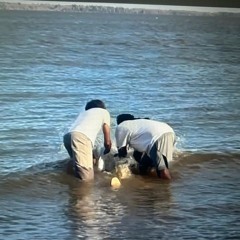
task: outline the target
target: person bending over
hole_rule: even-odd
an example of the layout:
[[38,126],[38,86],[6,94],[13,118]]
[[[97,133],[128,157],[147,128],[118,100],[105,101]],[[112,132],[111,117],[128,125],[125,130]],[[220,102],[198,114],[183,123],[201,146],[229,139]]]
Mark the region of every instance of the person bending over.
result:
[[102,130],[104,137],[104,145],[105,149],[104,153],[108,153],[111,149],[110,126],[110,114],[106,109],[105,104],[100,100],[96,99],[88,102],[85,107],[85,111],[79,113],[78,117],[63,138],[63,142],[66,149],[69,155],[73,161],[74,166],[74,170],[75,176],[85,181],[90,180],[94,178],[93,162],[93,147],[98,133]]
[[140,174],[146,174],[150,168],[154,167],[158,176],[163,179],[172,179],[168,167],[168,162],[172,160],[172,158],[175,140],[175,134],[172,128],[166,123],[153,120],[145,119],[134,118],[134,116],[130,114],[122,114],[117,116],[117,127],[115,131],[115,135],[118,151],[119,157],[125,157],[127,153],[128,146],[134,149],[133,157],[139,162],[139,168]]

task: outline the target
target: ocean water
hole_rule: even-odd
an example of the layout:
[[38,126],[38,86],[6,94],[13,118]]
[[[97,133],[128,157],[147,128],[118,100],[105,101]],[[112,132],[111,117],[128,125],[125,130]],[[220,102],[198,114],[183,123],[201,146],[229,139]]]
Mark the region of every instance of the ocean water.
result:
[[[239,15],[225,16],[193,16],[130,14],[74,13],[60,12],[0,11],[0,207],[0,239],[8,240],[19,239],[154,239],[240,239],[240,121],[240,34]],[[100,98],[105,102],[112,117],[112,136],[114,141],[115,118],[118,114],[127,112],[139,117],[147,117],[169,123],[174,129],[178,138],[173,162],[170,167],[173,178],[171,182],[161,181],[152,177],[143,177],[136,175],[122,181],[122,186],[117,190],[108,186],[112,175],[96,171],[94,183],[82,183],[66,172],[67,153],[62,145],[62,135],[88,100]],[[101,135],[96,144],[102,144]]]

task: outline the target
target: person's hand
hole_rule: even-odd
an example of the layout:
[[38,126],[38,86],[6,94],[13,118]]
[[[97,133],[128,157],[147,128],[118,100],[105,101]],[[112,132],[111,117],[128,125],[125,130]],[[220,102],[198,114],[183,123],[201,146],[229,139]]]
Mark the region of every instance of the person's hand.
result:
[[104,152],[103,153],[104,155],[109,153],[110,152],[110,148],[105,148]]
[[110,152],[112,144],[111,143],[111,142],[107,143],[104,143],[104,145],[105,149],[103,153],[104,155]]
[[125,147],[121,147],[123,148],[118,149],[118,156],[121,158],[123,158],[127,156],[127,148]]

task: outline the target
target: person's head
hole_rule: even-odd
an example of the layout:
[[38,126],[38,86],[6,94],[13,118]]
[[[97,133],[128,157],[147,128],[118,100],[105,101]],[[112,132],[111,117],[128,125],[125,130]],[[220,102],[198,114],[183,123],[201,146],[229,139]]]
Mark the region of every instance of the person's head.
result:
[[118,125],[124,121],[130,120],[134,120],[135,119],[133,115],[129,114],[120,114],[119,116],[118,114],[116,121],[117,119],[117,125]]
[[87,103],[85,107],[85,110],[88,110],[94,108],[101,108],[106,109],[105,105],[101,100],[95,99],[96,100],[92,100],[88,102]]

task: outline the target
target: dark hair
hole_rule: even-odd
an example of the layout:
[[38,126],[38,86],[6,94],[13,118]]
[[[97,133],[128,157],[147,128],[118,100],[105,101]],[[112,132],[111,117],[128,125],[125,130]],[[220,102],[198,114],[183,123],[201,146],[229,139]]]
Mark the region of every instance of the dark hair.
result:
[[124,121],[133,120],[143,119],[147,119],[149,120],[151,119],[147,117],[143,118],[136,118],[131,114],[121,114],[117,116],[117,125],[118,125]]
[[85,110],[88,110],[94,108],[101,108],[106,109],[105,105],[101,100],[95,99],[96,100],[92,100],[87,103],[85,107]]
[[117,125],[118,125],[124,121],[130,120],[134,120],[135,119],[133,115],[129,114],[120,114],[119,116],[118,114],[116,121],[117,119]]

